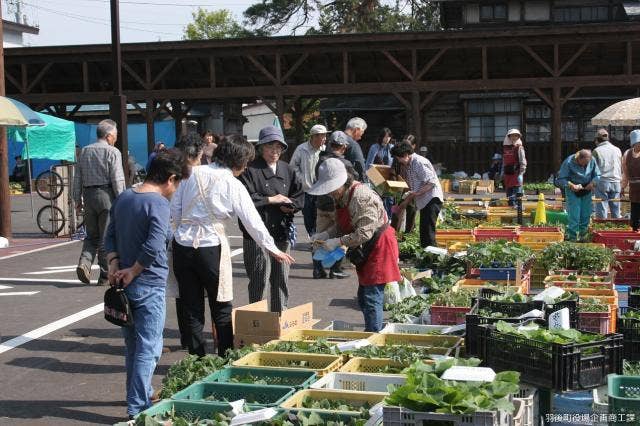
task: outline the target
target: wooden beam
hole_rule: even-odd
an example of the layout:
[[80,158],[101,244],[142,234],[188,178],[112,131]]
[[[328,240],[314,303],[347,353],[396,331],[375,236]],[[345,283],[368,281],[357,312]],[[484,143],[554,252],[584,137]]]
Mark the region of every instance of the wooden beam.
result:
[[215,57],[213,56],[209,56],[209,70],[210,88],[213,88],[212,89],[216,87],[216,72]]
[[553,69],[554,73],[553,75],[555,76],[559,76],[560,75],[559,70],[560,67],[559,62],[559,47],[558,43],[554,43],[553,47],[554,63]]
[[171,69],[177,62],[178,60],[177,58],[173,58],[162,70],[150,84],[151,88],[155,87],[161,80]]
[[562,120],[561,122],[562,113],[561,88],[558,86],[554,86],[552,90],[552,134],[552,162],[553,170],[558,170],[562,161]]
[[154,88],[151,84],[151,63],[150,59],[145,59],[145,79],[146,87],[150,88]]
[[146,116],[145,114],[146,122],[147,150],[147,155],[149,155],[153,150],[155,146],[155,137],[154,118],[154,114],[155,100],[151,99],[145,99],[146,107]]
[[414,75],[407,70],[392,54],[385,50],[382,51],[382,52],[384,56],[410,80],[414,80]]
[[579,49],[572,56],[562,67],[558,72],[558,76],[561,76],[575,61],[588,47],[590,43],[583,43]]
[[541,65],[542,65],[545,70],[551,75],[555,75],[553,70],[536,52],[532,50],[532,48],[527,45],[523,44],[519,45],[537,62]]
[[631,41],[627,41],[626,44],[626,74],[629,75],[633,74],[633,52],[632,45]]
[[166,108],[165,107],[169,101],[169,99],[165,99],[159,104],[157,108],[156,109],[154,105],[153,118],[155,119],[162,110]]
[[309,56],[309,53],[305,52],[297,59],[285,74],[282,78],[282,82],[286,84],[286,83],[293,74],[306,60]]
[[26,92],[31,92],[32,89],[40,82],[43,77],[51,67],[54,64],[50,62],[44,66],[33,80],[26,89]]
[[412,92],[412,100],[411,104],[412,116],[412,126],[415,137],[416,135],[416,140],[419,146],[425,145],[422,139],[422,118],[420,106],[420,92]]
[[579,87],[573,87],[565,96],[561,98],[561,101],[563,105],[569,100],[570,100],[573,95],[581,88]]
[[127,102],[130,103],[146,120],[147,114],[146,108],[142,108],[137,102],[130,100]]
[[123,68],[146,90],[151,90],[151,89],[137,72],[126,63],[128,62],[122,61]]
[[551,108],[555,107],[554,106],[554,104],[551,98],[548,97],[542,90],[542,89],[537,88],[533,88],[533,91]]
[[344,51],[343,54],[342,61],[343,79],[343,83],[348,85],[349,81],[349,61],[348,52]]
[[412,106],[410,102],[404,98],[404,97],[401,93],[395,92],[391,93],[400,101],[407,110],[407,111],[411,110]]
[[4,70],[5,76],[5,78],[10,82],[22,93],[27,93],[23,90],[26,89],[18,82],[16,78],[11,75],[7,69]]
[[417,49],[413,48],[415,49],[411,49],[411,68],[412,80],[415,80],[417,75]]
[[71,111],[67,113],[67,117],[70,118],[72,118],[78,112],[82,105],[80,104],[78,104],[74,106],[74,107]]
[[488,47],[484,46],[481,48],[482,62],[482,79],[486,81],[489,77],[488,76],[488,67],[487,52],[487,48]]
[[432,101],[438,93],[437,91],[432,91],[424,98],[420,104],[420,110],[424,110],[424,109],[428,104],[432,102]]
[[82,65],[82,76],[83,88],[83,92],[88,93],[90,90],[89,74],[88,67],[88,62],[83,60]]
[[248,54],[250,55],[246,55],[246,56],[253,65],[265,75],[268,79],[272,81],[274,85],[278,86],[279,84],[276,78],[252,55]]
[[275,76],[277,84],[275,85],[280,86],[282,82],[281,78],[282,76],[282,70],[281,55],[280,53],[276,53],[275,58],[275,70],[276,74]]
[[448,49],[448,47],[447,47],[440,49],[429,61],[426,65],[422,67],[420,71],[418,73],[415,80],[421,80],[422,77],[429,71]]
[[28,93],[27,86],[28,88],[28,73],[27,64],[21,64],[21,82],[22,92],[24,93]]

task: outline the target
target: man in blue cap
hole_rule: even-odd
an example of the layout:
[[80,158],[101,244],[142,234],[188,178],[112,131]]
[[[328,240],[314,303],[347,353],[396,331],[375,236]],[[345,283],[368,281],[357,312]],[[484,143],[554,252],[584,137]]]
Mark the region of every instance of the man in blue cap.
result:
[[630,142],[631,148],[624,153],[622,160],[621,197],[624,193],[628,184],[629,186],[629,195],[631,215],[630,220],[630,225],[635,232],[640,228],[640,139],[640,130],[633,130],[630,134]]

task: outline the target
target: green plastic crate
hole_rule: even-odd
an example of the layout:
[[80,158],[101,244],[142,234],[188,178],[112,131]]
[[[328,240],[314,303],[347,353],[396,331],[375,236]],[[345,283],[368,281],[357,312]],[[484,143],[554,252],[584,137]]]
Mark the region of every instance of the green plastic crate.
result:
[[[558,211],[546,210],[546,214],[547,224],[561,224],[568,225],[568,214],[565,212]],[[535,210],[531,212],[531,222],[533,223],[535,216]]]
[[608,391],[609,413],[614,414],[627,416],[630,414],[635,415],[635,421],[640,423],[640,376],[626,376],[611,374],[607,377]]
[[237,377],[241,377],[252,376],[259,379],[265,380],[269,386],[285,386],[305,389],[316,380],[316,374],[313,370],[290,369],[275,369],[263,368],[241,367],[229,367],[216,371],[202,380],[204,382],[211,382],[230,383],[232,378]]
[[176,415],[182,417],[191,422],[193,422],[198,419],[213,419],[214,415],[220,413],[225,413],[231,411],[231,407],[227,404],[204,403],[202,402],[173,400],[166,399],[159,402],[141,413],[150,416],[167,413],[174,410]]
[[198,382],[191,385],[185,389],[173,395],[171,399],[180,400],[188,400],[204,402],[210,401],[220,403],[236,401],[241,399],[245,399],[247,405],[255,407],[271,407],[276,406],[288,399],[294,393],[295,389],[291,387],[277,386],[266,386],[246,384],[219,383],[213,382]]

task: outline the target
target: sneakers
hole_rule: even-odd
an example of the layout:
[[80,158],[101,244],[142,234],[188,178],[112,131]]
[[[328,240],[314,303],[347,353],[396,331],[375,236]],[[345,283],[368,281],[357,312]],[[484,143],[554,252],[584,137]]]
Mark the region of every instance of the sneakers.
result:
[[339,271],[330,271],[329,277],[332,279],[342,279],[350,277],[350,274],[346,273],[342,271],[338,270]]
[[319,270],[314,270],[313,273],[313,279],[323,279],[327,278],[327,272],[321,269]]
[[84,264],[79,264],[76,269],[77,276],[80,281],[85,284],[90,284],[90,269]]

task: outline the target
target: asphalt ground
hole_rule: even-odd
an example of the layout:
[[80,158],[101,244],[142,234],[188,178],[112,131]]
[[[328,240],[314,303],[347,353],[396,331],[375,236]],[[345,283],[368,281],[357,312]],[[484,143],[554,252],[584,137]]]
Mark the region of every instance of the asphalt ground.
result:
[[[124,345],[119,328],[105,321],[99,308],[105,288],[80,283],[74,273],[82,242],[73,242],[63,245],[69,239],[43,239],[32,221],[28,196],[13,196],[12,200],[13,228],[17,237],[13,242],[11,257],[7,251],[0,253],[0,425],[63,425],[112,424],[126,418],[125,392]],[[357,281],[351,268],[352,277],[342,280],[313,280],[309,242],[305,235],[302,218],[297,217],[299,241],[292,253],[297,262],[290,271],[290,307],[309,302],[314,302],[314,316],[326,323],[335,319],[358,323],[363,321],[356,302]],[[180,349],[173,298],[167,300],[167,317],[164,333],[164,344],[171,352],[162,355],[153,379],[154,387],[158,387],[171,364],[185,356],[186,352]],[[247,280],[241,254],[233,258],[235,307],[248,303]],[[37,330],[37,338],[10,349],[3,345],[12,339]],[[232,249],[242,248],[241,232],[235,227],[228,232]],[[52,247],[30,253],[34,246],[16,247],[29,240],[42,242],[35,248]],[[57,329],[55,324],[44,330],[40,329],[65,318],[69,324]],[[212,334],[208,332],[209,352],[213,352]],[[95,312],[73,317],[89,308]],[[91,279],[97,280],[97,272],[94,268]],[[210,329],[209,320],[205,329]]]

